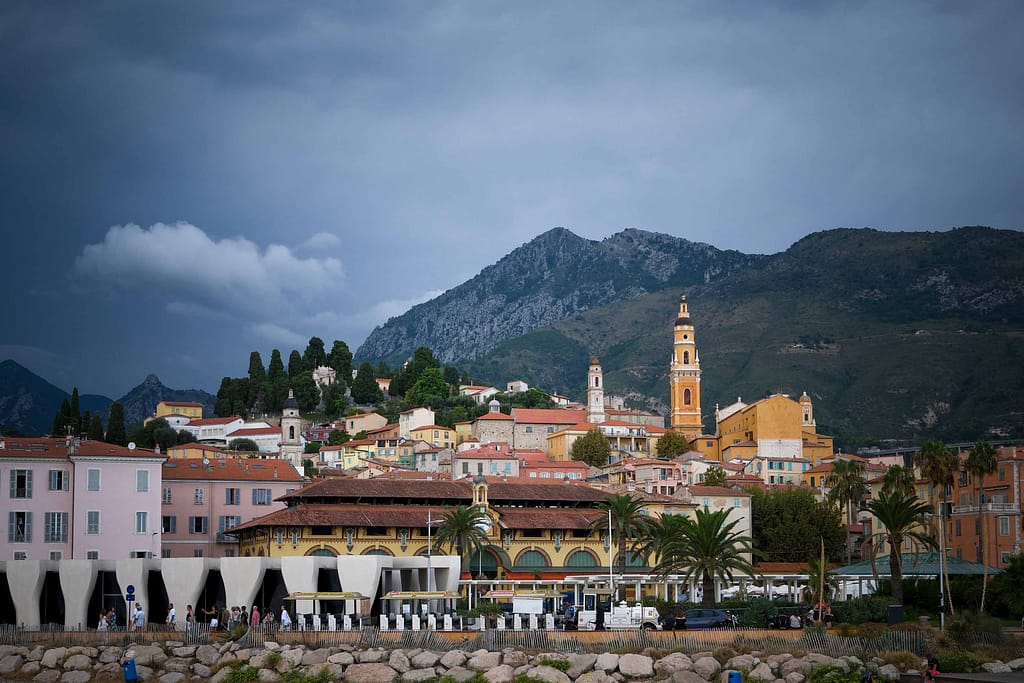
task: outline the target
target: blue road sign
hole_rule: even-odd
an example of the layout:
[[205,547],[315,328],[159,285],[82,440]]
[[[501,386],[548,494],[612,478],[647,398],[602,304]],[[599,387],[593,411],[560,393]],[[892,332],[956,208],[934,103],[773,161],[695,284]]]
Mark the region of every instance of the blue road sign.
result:
[[133,585],[128,584],[126,588],[126,593],[129,594],[133,594],[135,593],[135,589],[134,585]]
[[125,599],[127,603],[130,603],[134,601],[135,597],[134,593],[130,593],[126,594]]

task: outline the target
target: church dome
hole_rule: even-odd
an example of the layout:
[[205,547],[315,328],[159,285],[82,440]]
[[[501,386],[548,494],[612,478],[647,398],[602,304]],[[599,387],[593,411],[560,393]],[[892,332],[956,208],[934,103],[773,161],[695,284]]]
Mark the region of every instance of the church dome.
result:
[[289,388],[289,393],[287,399],[284,401],[283,406],[284,409],[289,409],[298,410],[299,406],[296,399],[295,399],[293,390]]

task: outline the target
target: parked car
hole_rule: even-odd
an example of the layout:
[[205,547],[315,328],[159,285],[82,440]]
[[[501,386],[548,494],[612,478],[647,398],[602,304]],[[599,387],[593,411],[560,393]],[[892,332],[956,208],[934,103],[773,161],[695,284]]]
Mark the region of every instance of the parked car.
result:
[[725,611],[717,609],[690,609],[685,612],[685,628],[690,629],[724,627],[730,625],[732,621],[731,617]]

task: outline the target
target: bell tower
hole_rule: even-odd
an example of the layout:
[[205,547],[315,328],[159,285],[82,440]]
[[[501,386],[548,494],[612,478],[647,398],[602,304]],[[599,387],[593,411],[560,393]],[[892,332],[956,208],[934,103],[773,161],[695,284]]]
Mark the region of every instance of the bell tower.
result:
[[683,433],[689,440],[702,434],[700,391],[700,363],[695,341],[694,328],[691,320],[685,294],[680,297],[679,311],[674,326],[674,335],[672,359],[670,363],[671,429]]
[[604,402],[603,372],[598,359],[596,355],[591,355],[590,364],[588,375],[587,406],[587,422],[599,424],[606,421],[606,416]]

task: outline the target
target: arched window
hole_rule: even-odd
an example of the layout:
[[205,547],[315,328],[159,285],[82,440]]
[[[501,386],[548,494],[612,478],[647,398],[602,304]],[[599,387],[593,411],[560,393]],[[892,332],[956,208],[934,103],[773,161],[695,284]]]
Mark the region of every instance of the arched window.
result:
[[598,566],[597,560],[592,553],[584,550],[577,550],[567,557],[565,564],[566,567],[579,568],[589,568]]
[[322,548],[309,552],[307,556],[320,557],[334,557],[337,555],[331,550],[326,548]]
[[683,355],[683,364],[688,364],[690,363],[689,356],[689,352],[684,350]]
[[685,388],[683,394],[683,401],[684,405],[691,405],[692,401],[692,396],[690,388]]
[[382,548],[373,548],[362,554],[366,555],[370,555],[391,556],[391,553],[386,550]]
[[595,387],[599,387],[600,385],[600,377],[595,376],[594,381],[594,385]]
[[289,430],[289,440],[294,440],[295,438],[295,427],[290,425]]
[[516,568],[534,568],[547,567],[549,563],[547,559],[541,552],[534,550],[527,550],[518,557],[515,564]]

